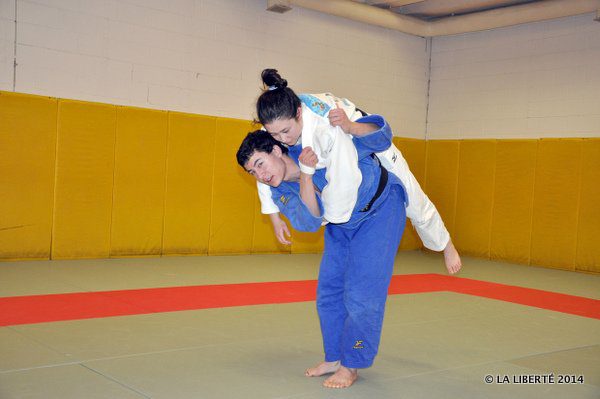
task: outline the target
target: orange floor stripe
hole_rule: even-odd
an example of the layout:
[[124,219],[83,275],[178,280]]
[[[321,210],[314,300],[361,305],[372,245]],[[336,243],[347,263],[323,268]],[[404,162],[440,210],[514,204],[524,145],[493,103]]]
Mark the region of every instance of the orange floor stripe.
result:
[[[311,301],[315,300],[317,280],[294,281],[194,286],[59,294],[7,297],[0,298],[0,326],[107,317],[212,308]],[[506,301],[591,318],[600,319],[600,300],[540,290],[436,274],[394,275],[389,290],[389,295],[447,291]]]

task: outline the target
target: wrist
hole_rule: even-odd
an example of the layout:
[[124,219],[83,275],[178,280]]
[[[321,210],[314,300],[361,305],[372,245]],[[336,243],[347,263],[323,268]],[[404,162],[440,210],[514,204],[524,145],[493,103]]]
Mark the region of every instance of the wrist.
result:
[[312,174],[306,173],[302,171],[300,173],[300,180],[305,181],[312,181]]
[[360,125],[356,122],[350,122],[350,123],[346,132],[347,134],[351,134],[353,135],[359,133],[359,131]]

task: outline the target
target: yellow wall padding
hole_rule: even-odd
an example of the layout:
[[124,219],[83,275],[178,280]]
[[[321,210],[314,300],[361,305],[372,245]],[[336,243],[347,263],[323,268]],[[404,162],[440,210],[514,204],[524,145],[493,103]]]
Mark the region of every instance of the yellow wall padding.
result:
[[491,259],[506,260],[528,264],[530,259],[531,237],[532,228],[531,224],[533,208],[533,196],[538,140],[498,140],[496,148],[496,168],[490,248],[490,255]]
[[210,217],[212,203],[212,190],[214,166],[214,158],[217,118],[211,117],[171,112],[169,116],[169,129],[167,149],[167,171],[164,228],[162,254],[207,254],[209,245]]
[[492,210],[492,204],[494,189],[495,150],[496,144],[495,140],[469,140],[460,142],[459,166],[453,241],[457,247],[461,248],[463,253],[478,256],[489,257],[490,230]]
[[600,138],[584,139],[582,148],[581,183],[581,190],[579,207],[577,241],[576,269],[580,270],[600,272]]
[[291,253],[309,253],[322,252],[324,248],[324,226],[316,233],[312,233],[300,232],[296,230],[292,229],[290,230],[292,235],[292,242]]
[[67,100],[59,100],[58,113],[58,127],[56,161],[56,182],[52,248],[52,259],[77,258],[107,258],[110,252],[110,233],[113,190],[114,160],[116,125],[116,106]]
[[[421,186],[424,187],[426,152],[426,142],[422,140],[394,137],[393,140],[394,143],[402,153],[403,156],[406,160],[413,174]],[[407,219],[406,226],[401,240],[400,250],[412,250],[422,248],[422,243],[418,235],[414,229],[409,219]]]
[[243,139],[249,131],[253,130],[252,124],[247,121],[223,118],[217,118],[217,134],[215,148],[215,164],[213,182],[213,188],[212,211],[210,229],[209,254],[238,254],[249,253],[252,247],[252,240],[254,232],[255,205],[256,187],[255,179],[241,168],[236,161],[236,153]]
[[32,259],[46,259],[50,258],[56,138],[57,99],[4,92],[0,92],[0,258],[5,259],[27,258]]
[[425,191],[438,210],[452,238],[454,229],[455,210],[459,157],[459,141],[453,140],[435,140],[431,141],[427,141],[426,186]]
[[111,256],[138,255],[157,255],[161,253],[165,198],[165,176],[168,121],[166,112],[144,109],[117,107],[117,129],[115,151],[115,169],[111,240]]
[[567,269],[574,269],[576,245],[581,159],[582,139],[541,139],[539,145],[535,179],[531,255],[531,263]]
[[[299,232],[292,229],[292,246],[283,246],[276,241],[269,218],[261,213],[254,179],[236,164],[235,154],[245,134],[257,127],[246,121],[49,98],[0,91],[0,259],[32,259],[193,254],[302,253],[323,251],[323,229],[317,234]],[[573,270],[600,272],[600,139],[476,140],[420,140],[393,138],[417,179],[438,209],[460,253]],[[420,248],[422,244],[408,223],[400,249]]]

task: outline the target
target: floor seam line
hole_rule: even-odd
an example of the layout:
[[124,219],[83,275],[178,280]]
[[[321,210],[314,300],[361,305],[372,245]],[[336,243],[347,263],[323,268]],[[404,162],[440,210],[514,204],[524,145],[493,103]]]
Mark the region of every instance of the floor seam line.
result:
[[576,347],[564,349],[560,349],[552,351],[546,352],[541,352],[534,354],[521,357],[514,358],[505,360],[506,361],[512,361],[519,360],[542,355],[547,355],[554,354],[562,352],[589,348],[596,347],[600,346],[600,344],[589,344],[591,345],[587,345]]
[[152,397],[142,392],[141,392],[134,388],[129,386],[113,377],[104,374],[99,371],[92,368],[82,363],[79,363],[80,366],[115,383],[127,389],[148,399],[152,399]]
[[[548,352],[542,352],[535,354],[530,355],[519,358],[509,359],[500,359],[489,361],[454,367],[443,368],[436,370],[419,373],[411,374],[398,377],[393,377],[388,379],[384,379],[384,381],[391,381],[398,380],[432,374],[454,370],[466,369],[467,368],[482,366],[490,364],[502,362],[503,363],[509,362],[513,360],[517,360],[540,355],[556,353],[565,351],[574,350],[599,346],[600,344],[594,344],[568,349],[564,349]],[[534,369],[533,367],[526,367],[529,368]],[[527,366],[520,366],[525,367]]]

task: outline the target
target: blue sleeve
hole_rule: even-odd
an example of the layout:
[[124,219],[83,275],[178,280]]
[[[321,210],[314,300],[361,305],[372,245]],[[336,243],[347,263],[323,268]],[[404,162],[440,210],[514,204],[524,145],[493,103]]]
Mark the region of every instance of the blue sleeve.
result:
[[373,153],[384,151],[390,147],[392,143],[392,132],[389,125],[381,115],[370,115],[356,120],[356,122],[363,123],[369,123],[377,125],[379,129],[373,132],[363,136],[354,136],[353,141],[357,150],[359,160],[366,157]]
[[[280,210],[290,222],[295,230],[306,232],[314,232],[318,231],[322,224],[322,216],[316,217],[312,215],[310,211],[297,192],[283,194],[285,195],[274,194],[273,198]],[[317,200],[319,207],[320,215],[323,215],[323,206],[318,194],[317,196]]]

